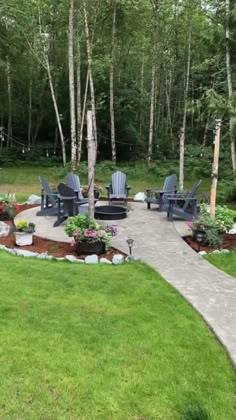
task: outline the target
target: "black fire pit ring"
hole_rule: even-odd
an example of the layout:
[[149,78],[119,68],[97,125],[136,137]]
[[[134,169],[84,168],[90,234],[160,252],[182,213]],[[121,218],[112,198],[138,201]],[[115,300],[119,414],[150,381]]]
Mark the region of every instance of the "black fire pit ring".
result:
[[119,206],[114,206],[105,205],[101,206],[95,207],[95,219],[108,220],[115,220],[122,219],[126,217],[127,217],[127,208]]

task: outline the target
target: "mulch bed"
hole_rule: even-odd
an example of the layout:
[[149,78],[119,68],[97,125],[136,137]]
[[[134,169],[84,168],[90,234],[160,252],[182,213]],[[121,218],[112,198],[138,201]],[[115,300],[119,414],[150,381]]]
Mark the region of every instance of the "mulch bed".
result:
[[[34,252],[42,253],[47,252],[49,255],[57,257],[64,257],[67,255],[72,255],[80,259],[83,259],[88,255],[86,254],[77,255],[73,247],[70,243],[67,243],[43,239],[35,235],[33,237],[33,244],[28,246],[22,246],[18,248]],[[9,236],[5,237],[0,237],[0,244],[4,245],[9,248],[17,248],[17,245],[15,243],[15,238],[14,234],[10,234]],[[111,261],[113,256],[118,253],[124,255],[124,257],[128,256],[115,248],[111,247],[107,253],[99,255],[100,258],[104,257]],[[21,212],[36,206],[25,204],[20,206],[19,211],[18,209],[17,214]],[[12,226],[13,226],[13,220],[4,220],[4,222]]]
[[[201,245],[199,250],[199,244],[193,240],[192,236],[186,236],[183,238],[188,245],[192,247],[191,248],[197,252],[200,250],[200,251],[204,251],[208,253],[212,252],[213,251],[219,248],[216,248],[208,246],[203,246]],[[223,242],[221,248],[224,249],[232,250],[236,249],[236,234],[232,235],[228,234],[225,234],[223,240]]]

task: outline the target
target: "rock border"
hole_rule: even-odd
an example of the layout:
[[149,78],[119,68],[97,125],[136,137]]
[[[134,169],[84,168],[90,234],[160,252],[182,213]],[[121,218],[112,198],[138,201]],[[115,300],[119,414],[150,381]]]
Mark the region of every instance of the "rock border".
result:
[[94,254],[87,256],[84,260],[76,258],[74,255],[69,255],[69,254],[64,257],[55,257],[50,255],[49,256],[47,252],[41,253],[13,248],[9,248],[4,245],[0,245],[0,249],[10,254],[15,256],[19,256],[28,258],[29,257],[39,259],[51,260],[60,261],[67,261],[71,263],[75,263],[96,264],[100,263],[103,264],[116,265],[120,265],[126,262],[133,262],[140,261],[140,259],[135,257],[129,258],[131,257],[125,257],[121,254],[115,254],[111,261],[104,257],[99,259],[98,255]]

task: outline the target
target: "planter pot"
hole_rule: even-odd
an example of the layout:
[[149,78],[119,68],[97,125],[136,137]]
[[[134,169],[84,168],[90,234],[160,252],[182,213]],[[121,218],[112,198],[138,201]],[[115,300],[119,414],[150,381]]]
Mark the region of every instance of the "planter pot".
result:
[[77,242],[75,250],[78,255],[83,254],[95,254],[99,255],[105,252],[105,246],[103,242],[101,242],[89,243],[84,241],[82,242]]
[[207,231],[205,231],[201,229],[196,229],[194,230],[193,230],[192,234],[193,238],[196,242],[201,244],[202,245],[207,245],[208,243],[206,232]]
[[15,241],[16,245],[21,246],[32,245],[33,241],[33,235],[32,233],[22,232],[15,232]]

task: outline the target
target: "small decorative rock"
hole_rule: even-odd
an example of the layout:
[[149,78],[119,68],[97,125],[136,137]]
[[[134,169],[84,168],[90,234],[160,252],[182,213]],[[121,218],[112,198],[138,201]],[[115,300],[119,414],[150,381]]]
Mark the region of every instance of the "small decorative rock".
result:
[[201,256],[207,255],[207,252],[205,251],[200,251],[198,254]]
[[100,261],[100,263],[111,264],[113,263],[106,258],[101,258]]
[[77,260],[77,258],[75,256],[71,255],[66,255],[65,257],[65,261],[66,260],[70,262],[76,262]]
[[26,202],[28,204],[32,205],[41,204],[41,197],[33,194],[29,196]]
[[30,251],[24,250],[22,250],[14,248],[13,251],[14,249],[15,254],[19,256],[30,257],[38,257],[39,255],[38,253]]
[[86,262],[82,259],[76,259],[76,261],[74,262],[79,263],[84,263]]
[[114,265],[118,265],[124,263],[124,256],[120,254],[117,254],[113,256],[112,261],[112,262]]
[[221,252],[224,253],[228,253],[231,252],[227,249],[222,249]]
[[48,253],[46,252],[38,254],[38,258],[40,259],[44,259],[48,257]]
[[213,251],[212,254],[220,254],[221,252],[221,251],[217,249]]
[[85,258],[85,263],[90,264],[94,264],[98,263],[98,256],[95,254],[91,255],[90,255]]
[[7,224],[1,221],[0,224],[0,237],[5,237],[9,235],[10,231],[10,226]]

